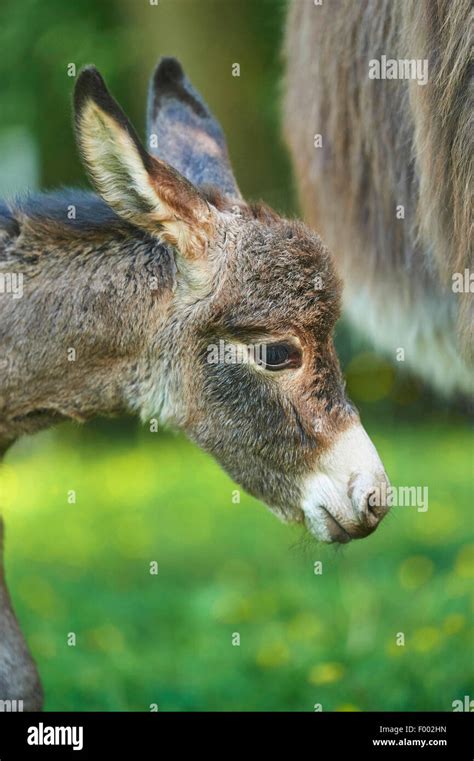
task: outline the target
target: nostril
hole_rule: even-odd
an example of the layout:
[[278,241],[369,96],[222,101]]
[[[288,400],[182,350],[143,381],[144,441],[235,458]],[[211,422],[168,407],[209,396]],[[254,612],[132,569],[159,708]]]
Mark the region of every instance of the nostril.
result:
[[380,506],[377,505],[376,497],[377,493],[375,489],[372,489],[368,494],[365,499],[365,508],[368,514],[370,514],[376,517],[380,514]]
[[388,510],[385,486],[388,482],[385,475],[379,474],[375,478],[373,474],[365,474],[359,473],[354,478],[348,489],[348,495],[351,500],[354,509],[359,521],[364,525],[372,530],[375,529]]
[[359,511],[362,521],[366,523],[366,525],[372,529],[375,529],[387,512],[387,508],[385,503],[379,499],[379,493],[377,488],[373,488],[363,496],[359,504]]

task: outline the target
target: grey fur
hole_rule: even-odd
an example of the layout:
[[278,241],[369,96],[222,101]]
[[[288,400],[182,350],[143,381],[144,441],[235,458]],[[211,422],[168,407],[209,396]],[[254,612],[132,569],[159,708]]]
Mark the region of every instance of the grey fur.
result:
[[[472,214],[474,140],[473,136],[474,82],[472,74],[472,4],[467,0],[372,0],[365,2],[334,0],[315,7],[311,0],[294,0],[290,3],[286,39],[285,135],[292,152],[305,219],[320,233],[334,254],[345,284],[344,305],[353,323],[394,360],[399,346],[405,350],[405,362],[443,395],[473,394],[474,360],[472,332],[474,302],[470,288],[455,293],[452,279],[473,271]],[[382,57],[427,61],[429,78],[425,86],[405,78],[380,81],[369,79],[369,63]],[[314,147],[315,134],[321,134],[322,146]],[[396,215],[403,208],[403,218]]]
[[[318,236],[298,221],[284,219],[263,204],[248,205],[239,197],[235,181],[229,182],[230,167],[222,134],[201,102],[192,109],[199,121],[189,120],[191,89],[186,82],[178,126],[173,127],[168,90],[151,116],[166,145],[159,159],[146,153],[132,127],[95,69],[87,68],[78,78],[75,94],[77,138],[92,180],[113,209],[92,194],[68,190],[0,204],[0,275],[13,272],[23,276],[23,297],[16,300],[8,293],[0,294],[0,451],[24,433],[32,433],[62,420],[85,421],[98,415],[138,414],[145,422],[158,415],[162,423],[179,428],[217,460],[247,490],[264,500],[279,517],[296,522],[306,521],[302,506],[307,481],[339,436],[358,422],[357,412],[347,398],[331,335],[339,313],[341,285],[330,254]],[[297,368],[274,372],[254,364],[208,363],[208,348],[222,340],[234,345],[290,341],[301,360]],[[0,666],[0,698],[35,684],[36,669],[23,644],[7,597],[3,596],[0,623],[8,632]],[[351,513],[346,531],[332,521],[337,542],[373,532],[385,510],[368,512],[364,496],[362,513]],[[192,156],[181,159],[182,129],[203,129]],[[209,173],[200,169],[209,161],[207,137],[215,138],[220,162],[210,162]],[[351,500],[352,480],[343,486]],[[213,177],[218,187],[204,186]]]

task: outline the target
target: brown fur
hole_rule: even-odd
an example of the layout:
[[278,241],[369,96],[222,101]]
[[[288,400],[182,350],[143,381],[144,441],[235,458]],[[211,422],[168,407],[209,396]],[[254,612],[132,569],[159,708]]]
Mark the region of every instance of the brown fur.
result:
[[[275,513],[286,520],[305,522],[308,483],[340,435],[358,423],[358,414],[347,398],[331,335],[340,310],[341,286],[330,255],[320,238],[300,222],[284,219],[264,204],[247,205],[233,190],[226,153],[223,167],[212,164],[212,173],[223,181],[219,187],[197,186],[162,160],[146,156],[135,132],[94,71],[88,68],[78,79],[76,95],[76,130],[87,168],[103,198],[70,190],[0,206],[0,273],[16,272],[24,276],[24,294],[16,301],[7,293],[0,296],[0,355],[4,367],[0,380],[0,450],[19,437],[64,420],[85,421],[97,415],[138,414],[146,421],[157,415],[162,423],[176,426],[212,455],[247,490],[266,501]],[[323,531],[325,541],[344,541],[369,534],[385,514],[385,506],[370,511],[365,494],[353,499],[354,479],[362,468],[360,457],[351,471],[346,452],[342,465],[348,469],[347,482],[337,473],[333,480],[345,500],[347,515],[337,513],[345,528],[313,497],[312,531]],[[289,344],[298,361],[282,371],[251,363],[208,362],[208,349],[224,340],[230,345]],[[9,646],[0,658],[0,690],[21,689],[7,662],[11,655],[34,683],[36,668],[22,645],[15,654]],[[371,443],[367,448],[374,486],[386,479]],[[11,606],[4,596],[0,619],[11,628]],[[187,169],[202,176],[202,155]],[[208,114],[203,126],[217,134]],[[331,492],[331,477],[323,474]],[[9,683],[2,686],[2,669]],[[330,459],[329,473],[336,467]]]
[[[286,42],[287,67],[285,109],[285,133],[293,155],[304,214],[334,252],[346,283],[345,304],[354,322],[394,357],[397,346],[407,348],[407,362],[443,392],[470,391],[469,370],[472,366],[472,294],[452,292],[452,274],[473,266],[472,259],[473,94],[472,73],[472,13],[469,0],[329,0],[318,7],[310,0],[293,0],[289,13]],[[369,59],[380,59],[381,55],[397,59],[428,59],[428,84],[421,86],[412,80],[371,80],[368,76]],[[313,147],[314,134],[322,134],[323,148]],[[405,220],[396,219],[397,204],[405,207]]]

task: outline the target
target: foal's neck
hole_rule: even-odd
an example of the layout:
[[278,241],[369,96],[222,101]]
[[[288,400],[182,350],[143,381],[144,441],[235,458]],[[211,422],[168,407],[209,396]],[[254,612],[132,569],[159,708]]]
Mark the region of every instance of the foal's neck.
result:
[[62,419],[85,420],[95,416],[123,413],[129,407],[128,398],[139,358],[143,359],[152,336],[158,340],[165,312],[174,285],[175,269],[172,252],[156,240],[121,220],[97,197],[89,193],[65,190],[60,193],[40,195],[10,206],[0,203],[0,442],[50,425]]

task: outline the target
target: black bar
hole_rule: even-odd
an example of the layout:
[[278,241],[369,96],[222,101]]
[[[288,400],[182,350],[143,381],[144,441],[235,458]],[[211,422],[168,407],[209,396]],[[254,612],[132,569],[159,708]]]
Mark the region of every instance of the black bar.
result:
[[[186,751],[193,754],[212,751],[221,756],[241,749],[243,754],[254,751],[256,746],[263,746],[266,756],[273,750],[293,749],[292,756],[310,751],[310,758],[374,758],[448,758],[456,761],[473,760],[471,713],[422,712],[378,713],[210,713],[111,713],[54,712],[48,713],[12,713],[0,713],[0,761],[16,761],[26,758],[118,758],[147,759]],[[48,744],[52,739],[57,745]]]

